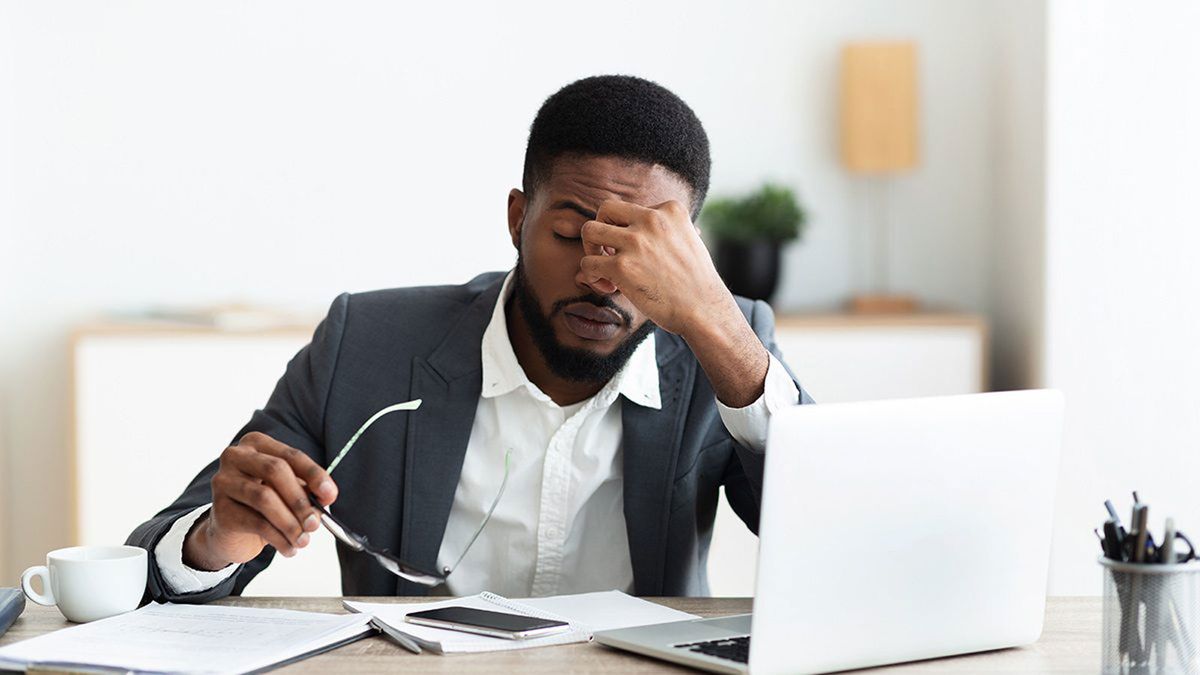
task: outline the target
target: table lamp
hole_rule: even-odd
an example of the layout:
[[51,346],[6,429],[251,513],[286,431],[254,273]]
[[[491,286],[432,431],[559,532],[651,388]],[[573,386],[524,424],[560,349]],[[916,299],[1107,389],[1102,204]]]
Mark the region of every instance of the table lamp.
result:
[[897,294],[891,291],[889,276],[889,250],[890,228],[887,193],[888,182],[896,174],[916,167],[918,162],[917,56],[915,43],[902,41],[857,42],[844,45],[841,61],[840,145],[842,162],[850,172],[869,182],[872,196],[871,258],[869,292],[856,294],[849,302],[851,310],[859,312],[908,312],[917,309],[917,300],[910,295]]

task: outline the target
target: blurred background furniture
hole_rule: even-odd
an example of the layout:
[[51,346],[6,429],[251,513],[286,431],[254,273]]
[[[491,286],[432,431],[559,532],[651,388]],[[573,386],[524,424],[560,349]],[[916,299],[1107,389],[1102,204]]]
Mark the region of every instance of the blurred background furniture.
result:
[[917,44],[912,41],[889,41],[885,42],[854,42],[843,46],[841,60],[841,92],[840,131],[842,163],[849,171],[870,184],[872,213],[870,256],[871,286],[850,299],[850,309],[863,312],[912,312],[918,305],[916,297],[894,293],[890,269],[890,256],[893,237],[889,199],[889,183],[897,173],[917,169],[919,128]]
[[[312,326],[239,331],[155,322],[92,324],[77,331],[73,342],[74,420],[74,544],[110,544],[124,541],[133,528],[172,502],[202,468],[218,457],[255,410],[263,406],[290,358],[311,339]],[[340,595],[340,582],[332,536],[320,530],[301,554],[290,559],[280,556],[247,587],[248,595]]]
[[[74,399],[74,544],[97,544],[123,541],[133,528],[171,502],[201,468],[214,459],[270,393],[289,359],[311,338],[310,326],[234,331],[193,325],[133,321],[89,325],[77,330],[73,343]],[[986,326],[978,316],[949,314],[865,315],[780,315],[776,336],[791,365],[817,401],[828,402],[983,391]],[[249,595],[339,595],[340,582],[332,538],[319,533],[305,551],[291,559],[279,557],[247,587]],[[719,511],[709,563],[713,595],[752,596],[757,540],[724,504]]]
[[[864,314],[777,315],[776,340],[787,361],[811,396],[821,403],[976,393],[987,387],[986,364],[988,333],[985,321],[978,315],[943,313]],[[724,500],[720,501],[708,563],[710,582],[713,596],[752,596],[758,539],[748,531]]]
[[[3,561],[7,559],[8,551],[8,490],[6,481],[0,480],[0,568],[4,568]],[[9,475],[6,428],[4,422],[4,416],[0,413],[0,476]],[[3,402],[3,393],[0,391],[0,402]]]

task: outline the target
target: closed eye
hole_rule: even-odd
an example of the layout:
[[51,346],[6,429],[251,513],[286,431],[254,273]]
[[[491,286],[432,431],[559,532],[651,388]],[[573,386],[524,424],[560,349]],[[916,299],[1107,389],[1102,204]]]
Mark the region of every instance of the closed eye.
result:
[[553,235],[556,240],[565,241],[578,241],[582,238],[578,237],[569,237],[562,235],[557,232],[553,232]]

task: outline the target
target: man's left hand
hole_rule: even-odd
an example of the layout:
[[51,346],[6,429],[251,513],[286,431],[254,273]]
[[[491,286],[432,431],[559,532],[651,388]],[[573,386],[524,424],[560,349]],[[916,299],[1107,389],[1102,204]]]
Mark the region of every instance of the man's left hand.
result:
[[684,205],[672,200],[651,208],[612,199],[600,205],[595,219],[584,223],[581,233],[585,254],[580,263],[586,282],[600,293],[620,292],[654,323],[686,340],[709,378],[718,399],[730,407],[745,407],[762,395],[770,357],[722,281]]
[[599,292],[608,293],[619,291],[651,320],[665,330],[687,337],[692,330],[731,320],[731,312],[742,318],[733,299],[717,272],[686,207],[674,200],[651,207],[610,199],[601,204],[594,219],[583,224],[581,234],[585,254],[580,263],[586,282]]

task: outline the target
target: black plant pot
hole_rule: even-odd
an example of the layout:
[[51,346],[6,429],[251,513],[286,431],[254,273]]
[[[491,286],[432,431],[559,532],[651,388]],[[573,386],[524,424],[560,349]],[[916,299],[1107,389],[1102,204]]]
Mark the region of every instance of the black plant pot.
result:
[[772,240],[755,240],[743,242],[719,240],[716,246],[716,266],[719,273],[732,293],[754,299],[769,301],[777,286],[780,266],[781,250],[780,242]]

